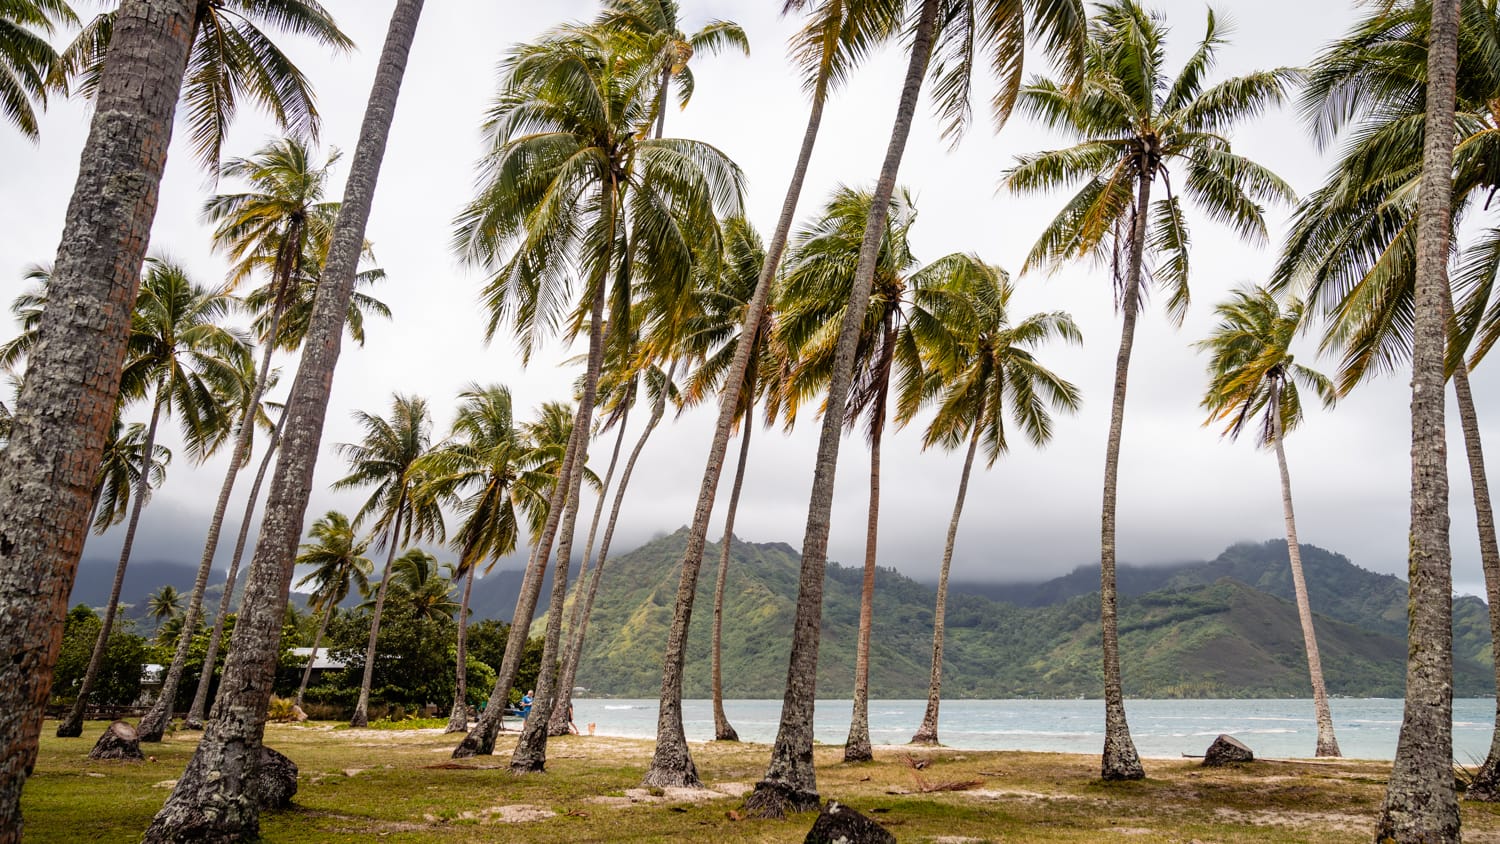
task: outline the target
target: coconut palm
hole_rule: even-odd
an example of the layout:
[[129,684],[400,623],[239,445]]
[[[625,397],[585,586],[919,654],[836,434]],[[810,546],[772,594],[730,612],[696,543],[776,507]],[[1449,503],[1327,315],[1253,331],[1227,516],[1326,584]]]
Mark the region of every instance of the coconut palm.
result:
[[300,566],[311,566],[312,570],[298,581],[298,586],[314,586],[307,608],[323,614],[312,644],[312,653],[304,670],[295,699],[295,705],[302,706],[319,645],[337,606],[347,597],[352,587],[362,595],[369,594],[369,576],[374,565],[366,556],[370,540],[359,538],[348,517],[339,511],[330,511],[313,523],[309,531],[310,542],[301,546],[295,563]]
[[[270,309],[270,327],[262,333],[261,363],[250,375],[249,397],[240,416],[233,453],[223,479],[209,526],[188,607],[186,630],[195,630],[227,509],[240,469],[251,460],[253,423],[265,390],[276,345],[266,339],[275,336],[287,297],[309,245],[321,235],[325,243],[333,211],[321,200],[328,169],[312,165],[307,147],[299,141],[284,139],[268,145],[250,158],[234,158],[225,165],[224,174],[247,182],[252,189],[245,193],[216,195],[205,203],[204,217],[215,224],[214,245],[237,262],[230,275],[230,289],[252,272],[256,255],[273,255],[270,285],[277,291]],[[191,636],[184,636],[178,643],[158,699],[138,725],[138,737],[143,741],[160,741],[171,718],[172,707],[189,655]],[[210,671],[205,671],[199,682],[205,702]],[[201,712],[190,711],[188,720],[201,723]],[[226,581],[225,600],[233,591],[233,581]]]
[[[132,494],[141,484],[141,471],[145,463],[145,435],[147,426],[142,423],[125,423],[118,415],[110,429],[94,485],[93,531],[101,535],[110,528],[125,520],[131,509]],[[154,444],[149,473],[144,482],[151,488],[159,488],[165,480],[165,474],[172,457],[171,451],[164,446]]]
[[365,433],[360,443],[341,443],[336,448],[349,465],[350,474],[332,484],[335,489],[373,487],[372,493],[355,517],[356,526],[373,517],[370,533],[375,537],[375,547],[389,549],[372,605],[372,619],[360,692],[350,726],[367,727],[367,714],[380,622],[398,549],[416,538],[442,538],[444,531],[442,514],[437,501],[419,492],[425,478],[418,461],[430,448],[430,416],[424,399],[394,394],[389,420],[357,410],[353,416]]
[[[850,303],[836,344],[806,526],[787,686],[777,737],[767,772],[745,805],[753,814],[766,818],[819,805],[811,753],[820,611],[834,479],[842,424],[854,369],[855,349],[874,275],[887,214],[924,79],[933,69],[935,102],[944,120],[944,134],[956,140],[969,124],[971,82],[976,56],[988,53],[1000,85],[992,104],[996,122],[1003,124],[1013,105],[1027,39],[1040,44],[1066,72],[1081,66],[1084,15],[1081,2],[1074,0],[1035,0],[1019,3],[1008,0],[973,0],[945,5],[937,0],[912,3],[908,64],[886,154],[873,193],[870,216],[863,231]],[[648,779],[662,783],[676,779],[697,782],[680,740],[680,708],[665,713],[661,721],[673,731],[664,750],[659,726],[657,753],[664,763],[648,772]],[[678,638],[669,644],[663,687],[674,686],[680,698],[680,655],[687,630],[673,628]],[[690,604],[696,571],[688,578],[686,567],[677,598]],[[721,403],[720,425],[726,427],[733,403]],[[730,383],[737,383],[742,369],[731,372]],[[773,245],[771,265],[780,260]]]
[[696,89],[689,62],[698,55],[737,48],[747,57],[750,51],[748,39],[740,26],[732,21],[713,20],[691,35],[681,32],[680,9],[676,0],[607,0],[595,25],[602,29],[631,35],[643,42],[639,48],[647,57],[646,61],[659,72],[657,100],[655,104],[655,138],[664,137],[666,107],[672,86],[676,82],[678,105],[685,108]]
[[1290,346],[1305,326],[1306,305],[1294,299],[1283,308],[1266,288],[1240,288],[1215,309],[1220,321],[1211,336],[1197,345],[1211,355],[1209,366],[1210,385],[1201,405],[1210,413],[1207,424],[1228,421],[1224,434],[1236,439],[1248,424],[1259,427],[1258,444],[1275,449],[1280,471],[1283,508],[1294,589],[1310,673],[1318,735],[1315,752],[1318,757],[1336,757],[1340,754],[1334,730],[1303,572],[1292,501],[1290,480],[1283,443],[1284,436],[1300,424],[1303,416],[1299,385],[1315,392],[1329,406],[1336,396],[1332,382],[1325,376],[1295,361]]
[[[715,148],[697,141],[642,138],[656,98],[656,74],[644,63],[633,42],[590,30],[564,27],[535,44],[517,47],[505,61],[505,82],[485,126],[493,145],[485,159],[479,196],[460,214],[455,242],[462,256],[495,272],[482,295],[490,311],[489,336],[505,321],[514,322],[523,358],[557,325],[566,323],[570,340],[585,329],[589,332],[588,360],[574,433],[539,545],[536,566],[528,566],[490,709],[504,708],[555,538],[557,560],[568,560],[581,480],[603,358],[606,300],[620,341],[629,338],[629,303],[637,285],[660,290],[685,290],[691,282],[695,246],[718,239],[716,212],[734,213],[738,207],[743,179],[737,167]],[[512,761],[515,770],[538,770],[545,763],[545,732],[556,681],[553,661],[562,622],[560,606],[551,613],[537,704]],[[499,715],[482,719],[455,753],[491,753]],[[560,562],[554,582],[555,604],[566,598],[566,564]],[[582,281],[581,296],[569,290],[575,272]]]
[[[221,153],[228,127],[238,112],[239,100],[246,97],[266,110],[285,134],[317,138],[320,122],[312,88],[305,76],[265,29],[309,37],[324,50],[343,54],[355,47],[318,0],[276,0],[270,3],[253,0],[194,0],[191,29],[192,44],[182,84],[189,143],[200,164],[217,176],[220,172]],[[75,91],[92,100],[96,96],[103,66],[117,27],[117,10],[108,10],[89,20],[62,53],[57,71],[52,76],[53,85],[72,85]]]
[[[420,548],[412,548],[394,560],[389,570],[388,600],[403,605],[411,611],[415,619],[438,620],[451,619],[461,605],[451,600],[453,581],[442,573],[443,568],[432,554]],[[367,600],[360,605],[361,609],[373,609],[373,600]],[[377,589],[384,584],[377,584]]]
[[928,700],[922,721],[911,743],[937,745],[948,582],[957,533],[976,452],[983,443],[987,469],[1009,450],[1006,419],[1035,447],[1043,447],[1052,439],[1052,413],[1074,413],[1081,403],[1077,388],[1038,361],[1033,353],[1041,345],[1054,340],[1080,344],[1083,337],[1069,315],[1063,312],[1037,313],[1012,324],[1008,311],[1015,289],[1007,273],[976,261],[951,267],[952,275],[944,283],[954,294],[938,301],[932,319],[912,323],[911,335],[919,360],[903,381],[896,419],[904,425],[928,402],[937,404],[936,414],[925,432],[923,447],[956,448],[968,443],[939,573]]
[[487,574],[500,559],[514,551],[519,530],[517,508],[528,449],[514,423],[510,392],[504,386],[471,384],[459,395],[460,403],[450,437],[421,458],[421,469],[426,479],[423,495],[456,502],[461,521],[452,534],[451,545],[460,555],[453,577],[464,581],[459,609],[456,656],[456,692],[447,732],[468,730],[467,679],[467,632],[470,597],[476,570],[482,567]]
[[77,17],[65,0],[8,0],[0,8],[0,112],[27,137],[33,141],[39,138],[36,109],[47,105],[47,80],[56,71],[58,55],[45,36],[53,34],[57,24],[77,24]]
[[158,627],[164,621],[174,618],[181,614],[183,609],[183,596],[172,585],[165,585],[147,597],[147,615],[157,621]]
[[[244,388],[240,375],[247,367],[249,352],[241,335],[221,324],[236,306],[232,297],[196,285],[181,267],[154,258],[148,264],[132,319],[132,330],[120,389],[123,398],[150,397],[151,411],[140,452],[143,460],[154,452],[159,423],[163,417],[176,416],[180,424],[191,458],[204,459],[228,434],[232,409],[242,399]],[[142,462],[110,598],[90,662],[94,669],[85,673],[75,705],[56,730],[59,737],[81,736],[83,718],[113,625],[115,610],[141,513],[149,494],[145,486],[149,473]]]
[[[1075,146],[1024,156],[1005,175],[1005,184],[1016,193],[1034,193],[1082,183],[1061,213],[1049,224],[1026,260],[1025,271],[1087,257],[1106,261],[1111,268],[1123,325],[1117,361],[1105,462],[1101,536],[1101,609],[1107,733],[1101,768],[1104,779],[1133,779],[1145,776],[1126,721],[1121,688],[1115,585],[1115,523],[1118,459],[1125,404],[1126,382],[1139,306],[1150,281],[1166,288],[1168,316],[1179,323],[1189,305],[1189,235],[1183,204],[1169,176],[1174,164],[1186,171],[1180,190],[1211,219],[1228,225],[1242,238],[1263,243],[1266,231],[1261,202],[1292,200],[1292,190],[1272,172],[1233,151],[1226,132],[1282,100],[1295,73],[1284,69],[1257,72],[1209,85],[1206,77],[1224,40],[1223,28],[1210,10],[1203,39],[1174,78],[1164,65],[1166,28],[1161,18],[1146,11],[1134,0],[1109,0],[1092,20],[1084,77],[1076,92],[1061,82],[1038,77],[1021,92],[1020,107],[1047,126],[1074,136]],[[1152,199],[1158,181],[1165,187],[1165,198]],[[1156,259],[1149,280],[1146,269],[1148,252]]]
[[297,376],[288,399],[283,446],[254,555],[215,712],[250,713],[249,717],[212,719],[189,764],[144,837],[147,842],[165,841],[191,827],[206,836],[205,823],[218,835],[252,837],[259,833],[257,795],[244,786],[257,762],[285,614],[295,551],[300,537],[351,292],[366,239],[365,234],[387,140],[424,0],[396,0],[333,232]]

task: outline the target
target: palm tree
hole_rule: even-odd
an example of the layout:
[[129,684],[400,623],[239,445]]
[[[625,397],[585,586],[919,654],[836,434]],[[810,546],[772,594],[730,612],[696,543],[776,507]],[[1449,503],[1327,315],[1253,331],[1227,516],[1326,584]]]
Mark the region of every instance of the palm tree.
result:
[[[141,423],[125,423],[118,415],[110,429],[94,485],[93,531],[100,535],[126,519],[131,509],[132,492],[140,486],[142,468],[145,464],[145,443],[146,425]],[[166,446],[154,445],[149,473],[144,482],[152,488],[159,488],[165,480],[165,473],[173,455]]]
[[[517,749],[513,770],[539,770],[544,763],[546,731],[556,679],[553,659],[561,629],[561,602],[566,596],[566,571],[582,473],[603,357],[606,300],[612,303],[609,319],[621,342],[630,336],[629,303],[636,285],[662,290],[685,290],[691,282],[695,246],[718,239],[716,212],[736,212],[742,188],[741,171],[718,150],[698,141],[641,138],[653,112],[656,76],[630,42],[587,29],[563,28],[536,44],[517,47],[506,60],[504,86],[486,124],[494,146],[485,159],[479,196],[460,214],[455,242],[463,257],[496,272],[482,294],[491,313],[488,332],[491,337],[502,321],[513,319],[524,360],[549,329],[566,320],[571,340],[586,327],[589,333],[588,360],[574,433],[540,542],[536,566],[528,566],[491,708],[504,707],[556,536],[558,611],[550,612],[538,701]],[[499,716],[483,718],[455,752],[460,755],[491,752]],[[568,286],[575,269],[584,283],[575,307]]]
[[[1066,71],[1080,66],[1084,14],[1078,0],[1034,0],[1027,2],[976,0],[951,5],[941,17],[939,0],[924,0],[913,11],[908,64],[886,154],[875,186],[870,216],[863,233],[850,302],[837,341],[816,461],[805,534],[787,685],[777,736],[768,770],[745,805],[756,817],[780,817],[787,809],[804,810],[819,805],[811,749],[820,613],[833,487],[841,429],[853,373],[855,349],[869,295],[890,202],[914,117],[918,95],[931,63],[936,70],[938,108],[946,119],[945,134],[956,139],[968,124],[970,84],[977,44],[988,49],[1001,84],[993,101],[996,123],[1004,123],[1014,102],[1028,31]],[[686,781],[697,782],[680,736],[681,707],[665,706],[661,722],[672,730],[668,749],[663,753],[660,725],[657,754]],[[673,687],[680,698],[681,651],[687,630],[674,626],[675,648],[669,645],[663,688]],[[678,598],[690,602],[696,574],[685,569]],[[726,430],[733,403],[721,402],[720,425]],[[713,498],[706,486],[700,490],[700,505]],[[744,369],[735,367],[728,383],[736,384]],[[768,265],[780,260],[774,242]]]
[[[306,146],[294,140],[281,140],[261,150],[253,158],[234,158],[224,167],[224,174],[249,182],[252,192],[214,196],[205,205],[205,218],[217,224],[213,244],[240,262],[230,276],[231,287],[250,273],[256,254],[274,255],[271,284],[277,291],[271,306],[270,326],[262,335],[262,355],[259,367],[250,373],[249,397],[239,418],[234,449],[215,504],[188,606],[186,632],[196,628],[228,504],[240,470],[250,460],[255,417],[269,377],[281,312],[310,242],[322,233],[326,242],[326,225],[331,222],[331,211],[321,199],[328,168],[312,166]],[[167,727],[190,650],[191,635],[184,635],[179,641],[156,702],[137,727],[141,741],[160,741]],[[198,683],[206,700],[206,682],[214,663],[206,662],[208,669]],[[224,593],[226,600],[234,588],[230,579]]]
[[350,520],[343,513],[331,510],[312,524],[308,535],[312,541],[301,546],[295,562],[300,566],[311,566],[312,570],[298,582],[298,586],[314,586],[308,604],[309,610],[321,612],[322,617],[312,644],[312,652],[296,693],[295,706],[302,706],[319,645],[337,606],[347,597],[352,587],[362,595],[369,594],[368,578],[374,564],[365,556],[370,540],[359,540]]
[[[195,285],[182,268],[157,259],[149,261],[136,306],[120,390],[124,398],[150,396],[152,409],[141,449],[142,460],[154,453],[159,422],[163,416],[178,416],[191,455],[200,459],[212,451],[228,430],[230,408],[238,403],[243,386],[239,375],[250,355],[242,337],[220,324],[236,305],[232,297]],[[83,718],[113,625],[115,612],[141,512],[149,495],[145,485],[148,473],[142,462],[110,597],[90,662],[94,669],[85,673],[73,709],[57,726],[58,737],[81,736]]]
[[596,24],[601,29],[630,35],[642,41],[640,49],[659,74],[654,134],[657,139],[664,137],[666,109],[672,84],[676,82],[679,106],[685,109],[695,90],[694,78],[689,65],[692,58],[703,53],[714,53],[737,47],[748,57],[750,51],[748,39],[740,26],[732,21],[712,20],[691,36],[680,30],[680,9],[676,0],[607,0]]
[[374,547],[389,549],[372,607],[372,620],[359,696],[350,725],[359,728],[368,725],[367,713],[379,627],[397,550],[415,538],[443,537],[442,514],[436,501],[419,493],[424,477],[418,460],[430,449],[430,416],[424,399],[395,394],[389,420],[357,410],[353,416],[366,433],[360,443],[341,443],[336,448],[349,464],[350,474],[334,483],[334,489],[375,487],[355,518],[356,525],[373,516],[372,535],[377,537]]
[[[1021,92],[1020,107],[1050,127],[1071,134],[1078,142],[1072,147],[1023,156],[1006,175],[1006,184],[1017,193],[1039,192],[1082,182],[1082,186],[1046,229],[1028,257],[1024,270],[1086,257],[1106,260],[1111,268],[1123,325],[1117,361],[1105,462],[1101,536],[1101,606],[1106,734],[1101,770],[1105,780],[1134,779],[1145,776],[1127,725],[1121,688],[1115,585],[1117,475],[1128,371],[1139,307],[1145,292],[1146,253],[1158,256],[1152,280],[1168,289],[1168,316],[1179,322],[1189,306],[1188,228],[1180,200],[1168,175],[1173,163],[1188,171],[1181,190],[1212,219],[1228,224],[1243,238],[1263,242],[1267,236],[1260,202],[1293,199],[1291,188],[1271,172],[1233,151],[1226,131],[1281,101],[1295,73],[1285,69],[1257,72],[1208,86],[1205,77],[1225,39],[1215,16],[1210,10],[1203,39],[1175,78],[1163,67],[1166,30],[1161,19],[1132,0],[1109,0],[1093,19],[1082,87],[1074,93],[1055,80],[1035,79]],[[1166,187],[1166,198],[1152,201],[1153,189],[1159,179]]]
[[1459,842],[1460,820],[1452,772],[1452,588],[1444,418],[1444,386],[1446,378],[1444,291],[1448,290],[1447,267],[1452,226],[1452,180],[1458,56],[1459,0],[1435,0],[1431,4],[1426,112],[1426,131],[1418,201],[1411,417],[1412,421],[1409,640],[1405,710],[1394,763],[1375,837],[1400,841]]
[[1009,449],[1005,417],[1037,448],[1047,445],[1052,435],[1052,412],[1075,413],[1080,403],[1078,389],[1036,360],[1034,349],[1053,339],[1081,345],[1082,335],[1068,314],[1061,312],[1034,314],[1012,325],[1008,309],[1015,289],[1006,272],[977,262],[956,268],[948,283],[956,295],[939,300],[934,319],[913,323],[911,332],[920,360],[903,381],[896,419],[904,425],[929,400],[937,403],[937,411],[924,436],[924,449],[939,445],[949,450],[968,443],[939,573],[928,701],[921,724],[911,743],[937,745],[948,581],[958,528],[976,452],[982,441],[988,469]]
[[460,404],[449,439],[426,454],[420,461],[426,487],[421,494],[443,500],[456,499],[461,519],[450,542],[460,556],[453,576],[464,580],[458,618],[455,700],[446,732],[468,731],[467,683],[467,631],[470,597],[476,570],[482,566],[487,574],[500,559],[515,550],[518,533],[517,499],[521,497],[527,447],[515,427],[509,390],[499,385],[483,387],[473,383],[459,394]]
[[[410,610],[415,619],[436,621],[451,618],[460,605],[450,599],[454,582],[443,574],[435,556],[424,550],[413,547],[394,560],[390,568],[388,598]],[[373,601],[367,599],[359,608],[368,609],[373,608]]]
[[148,597],[147,606],[147,615],[157,620],[158,628],[162,622],[176,617],[182,613],[182,595],[172,585],[165,585]]
[[[227,128],[237,114],[240,97],[247,97],[267,110],[282,132],[292,135],[317,138],[320,122],[312,88],[298,67],[262,28],[268,26],[285,33],[309,36],[323,49],[342,54],[355,47],[318,0],[276,0],[270,3],[253,0],[193,0],[190,36],[192,43],[182,82],[182,97],[187,110],[188,140],[199,163],[217,177]],[[92,100],[97,95],[99,79],[117,27],[118,10],[108,10],[89,21],[62,53],[51,83],[60,88],[77,78],[75,91]]]
[[61,237],[51,292],[71,305],[43,316],[37,328],[39,340],[30,361],[31,372],[12,411],[10,439],[0,462],[0,533],[7,539],[0,551],[0,641],[11,658],[0,669],[0,711],[11,714],[0,723],[0,745],[8,749],[0,768],[0,828],[18,837],[22,831],[21,790],[33,766],[57,653],[55,633],[63,623],[68,595],[90,521],[94,475],[118,401],[118,377],[125,355],[131,315],[151,227],[190,39],[191,0],[155,3],[126,0],[118,16],[120,57],[101,73],[96,106]]
[[[844,426],[854,428],[863,418],[870,449],[869,505],[851,725],[843,756],[846,763],[873,759],[868,725],[869,657],[878,538],[882,445],[892,384],[898,367],[907,372],[916,365],[913,327],[939,319],[933,309],[951,297],[954,280],[985,278],[986,267],[971,255],[953,254],[920,269],[907,241],[917,213],[906,190],[901,190],[893,197],[856,346],[854,383],[844,411]],[[819,218],[802,233],[791,255],[781,296],[778,342],[795,362],[784,390],[786,422],[794,422],[799,404],[817,394],[830,379],[839,326],[851,304],[848,291],[854,286],[857,259],[873,195],[843,187],[836,190]]]
[[295,552],[301,534],[350,296],[365,244],[365,235],[379,173],[411,47],[424,0],[397,0],[380,59],[321,278],[298,373],[288,399],[283,443],[240,610],[214,713],[243,712],[250,717],[212,718],[191,761],[144,836],[146,842],[165,842],[191,828],[196,834],[253,837],[259,830],[257,795],[244,787],[258,757],[286,608]]
[[1284,436],[1303,420],[1298,384],[1313,391],[1329,406],[1336,396],[1332,382],[1321,374],[1296,362],[1289,346],[1305,325],[1306,305],[1294,299],[1284,309],[1267,289],[1255,287],[1237,290],[1215,309],[1220,321],[1213,334],[1197,346],[1211,354],[1209,387],[1202,404],[1210,415],[1207,424],[1228,420],[1224,434],[1234,439],[1260,414],[1258,443],[1275,449],[1280,471],[1282,498],[1290,565],[1311,680],[1318,734],[1315,754],[1320,757],[1341,756],[1334,731],[1303,571],[1292,501],[1290,479],[1283,444]]
[[9,0],[0,10],[0,112],[27,137],[35,142],[39,137],[35,105],[45,108],[47,101],[47,80],[55,71],[58,61],[56,52],[44,36],[53,34],[57,23],[76,24],[78,20],[74,12],[64,0]]

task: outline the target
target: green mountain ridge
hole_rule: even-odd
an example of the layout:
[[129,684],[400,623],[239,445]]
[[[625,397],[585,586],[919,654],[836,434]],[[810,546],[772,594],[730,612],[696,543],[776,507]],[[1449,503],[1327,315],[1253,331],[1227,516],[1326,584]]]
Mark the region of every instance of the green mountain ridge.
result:
[[[1172,566],[1137,581],[1120,602],[1121,645],[1126,694],[1137,698],[1306,697],[1311,694],[1283,544],[1238,543],[1210,562]],[[1095,697],[1101,687],[1097,593],[1081,593],[1077,572],[1028,593],[1049,595],[1045,604],[1024,606],[967,591],[950,592],[944,672],[945,698]],[[676,593],[685,532],[680,530],[607,562],[577,680],[594,695],[653,698],[660,691],[661,659]],[[1362,570],[1342,556],[1305,544],[1303,554],[1330,694],[1358,697],[1401,697],[1404,687],[1406,585],[1399,579]],[[734,539],[725,600],[723,681],[727,698],[776,698],[783,692],[801,555],[786,543],[749,543]],[[883,567],[877,573],[871,668],[872,695],[888,699],[925,697],[931,644],[934,589]],[[818,677],[820,697],[846,697],[851,694],[861,572],[831,562],[827,568]],[[1482,600],[1467,598],[1455,601],[1455,693],[1463,697],[1494,694],[1486,607]],[[690,630],[685,695],[708,697],[713,578],[719,546],[707,548]]]

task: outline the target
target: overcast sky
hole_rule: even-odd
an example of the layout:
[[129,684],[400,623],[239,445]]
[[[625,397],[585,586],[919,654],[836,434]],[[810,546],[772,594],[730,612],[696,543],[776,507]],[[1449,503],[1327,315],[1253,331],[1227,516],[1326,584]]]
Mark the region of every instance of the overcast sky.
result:
[[[477,295],[482,273],[459,265],[448,247],[454,213],[472,196],[480,114],[494,95],[497,62],[509,46],[560,22],[592,16],[595,2],[429,2],[411,59],[368,231],[388,280],[373,293],[392,306],[394,320],[370,324],[365,348],[346,345],[337,373],[309,520],[333,507],[353,512],[364,498],[326,488],[346,470],[331,446],[358,437],[351,411],[386,412],[392,391],[425,395],[435,412],[438,437],[451,419],[455,394],[470,380],[509,385],[521,416],[543,401],[568,398],[575,372],[561,362],[579,351],[554,342],[525,370],[508,335],[486,347]],[[1211,558],[1233,541],[1284,536],[1274,457],[1247,442],[1229,443],[1201,423],[1205,359],[1191,347],[1212,328],[1212,306],[1237,284],[1264,280],[1285,227],[1286,209],[1276,209],[1271,244],[1246,244],[1195,214],[1192,313],[1175,329],[1153,303],[1138,326],[1122,452],[1118,544],[1121,562],[1150,563]],[[1037,580],[1097,561],[1102,461],[1119,324],[1107,275],[1085,262],[1052,275],[1021,277],[1014,315],[1061,308],[1072,313],[1086,336],[1083,348],[1046,348],[1041,357],[1084,391],[1084,411],[1057,423],[1054,443],[1042,453],[1022,445],[988,472],[976,472],[955,556],[954,578]],[[1316,409],[1287,445],[1302,540],[1344,553],[1365,568],[1404,575],[1408,518],[1408,387],[1405,374],[1363,387],[1331,413]],[[716,17],[735,19],[747,30],[754,54],[697,58],[697,94],[687,110],[668,114],[667,132],[716,144],[748,175],[748,216],[766,234],[774,225],[805,121],[806,102],[784,52],[797,21],[777,18],[778,2],[680,0],[690,28]],[[997,136],[982,118],[956,151],[940,140],[925,99],[899,178],[915,193],[920,216],[911,236],[919,259],[968,250],[1014,271],[1064,196],[1017,199],[996,191],[1015,155],[1064,144],[1019,116]],[[40,146],[0,130],[5,201],[0,208],[0,286],[7,300],[20,290],[23,267],[53,258],[89,117],[81,104],[56,101],[43,120]],[[922,452],[916,425],[887,438],[879,562],[922,579],[935,577],[962,456]],[[798,217],[807,220],[837,184],[871,185],[885,147],[906,57],[887,49],[828,108]],[[1349,25],[1355,12],[1349,0],[1223,0],[1215,7],[1236,26],[1222,54],[1218,77],[1276,65],[1300,65]],[[712,407],[690,412],[661,430],[645,453],[622,515],[617,552],[689,521],[712,426]],[[330,57],[294,38],[279,37],[318,88],[324,144],[352,149],[393,0],[323,0],[360,48],[352,56]],[[758,432],[736,533],[751,541],[801,542],[818,425],[809,418],[796,432]],[[197,560],[225,458],[194,467],[183,456],[144,514],[137,543],[141,559]],[[169,160],[151,248],[178,258],[202,284],[219,284],[226,262],[212,251],[199,211],[210,186],[179,139]],[[1316,188],[1327,166],[1288,109],[1249,124],[1234,137],[1236,149],[1272,167],[1303,194]],[[829,557],[848,565],[863,560],[868,464],[862,437],[842,447]],[[1459,592],[1482,592],[1470,492],[1457,424],[1450,426],[1455,580]],[[1198,0],[1154,0],[1170,23],[1173,67],[1202,33],[1206,6]],[[247,109],[232,129],[229,154],[248,155],[274,135],[273,126]],[[1481,369],[1474,378],[1481,423],[1496,418],[1495,374]],[[113,557],[119,531],[90,541],[85,557]],[[594,446],[594,466],[602,474],[609,440]],[[1313,363],[1317,349],[1309,342],[1301,362]]]

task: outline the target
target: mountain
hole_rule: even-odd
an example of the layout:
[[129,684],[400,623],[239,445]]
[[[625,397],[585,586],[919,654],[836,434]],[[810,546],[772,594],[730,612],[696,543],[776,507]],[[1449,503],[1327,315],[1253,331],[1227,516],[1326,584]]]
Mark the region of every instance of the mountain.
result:
[[[1309,694],[1300,630],[1286,575],[1286,548],[1269,543],[1235,545],[1211,562],[1147,569],[1128,568],[1120,618],[1126,694],[1138,697],[1303,697]],[[1098,603],[1081,570],[1050,583],[1012,588],[1015,602],[966,591],[950,593],[944,676],[945,696],[974,698],[1094,696],[1100,688]],[[608,562],[578,679],[595,694],[650,698],[659,692],[661,653],[670,623],[686,533],[679,531]],[[1303,546],[1330,693],[1352,696],[1400,697],[1404,687],[1404,629],[1405,587],[1401,580],[1362,570],[1337,554]],[[724,614],[725,694],[730,697],[777,698],[783,691],[801,555],[786,543],[746,543],[735,539]],[[906,698],[926,696],[934,590],[887,568],[877,575],[871,666],[871,687],[880,698]],[[851,693],[861,571],[829,563],[826,577],[818,678],[819,695],[837,698]],[[1461,696],[1494,694],[1484,603],[1476,600],[1457,602],[1455,692]],[[713,576],[718,546],[708,546],[691,625],[684,693],[691,697],[707,697]]]
[[[171,585],[184,595],[184,604],[193,587],[197,572],[197,564],[157,560],[132,560],[127,567],[119,602],[127,605],[124,616],[138,621],[146,617],[147,597],[165,585]],[[107,605],[118,559],[91,558],[80,561],[68,605],[84,604],[97,608]],[[214,570],[205,589],[205,603],[215,611],[223,589],[225,571]]]

